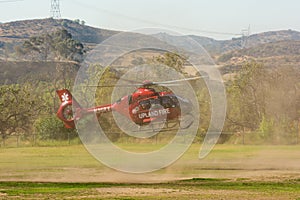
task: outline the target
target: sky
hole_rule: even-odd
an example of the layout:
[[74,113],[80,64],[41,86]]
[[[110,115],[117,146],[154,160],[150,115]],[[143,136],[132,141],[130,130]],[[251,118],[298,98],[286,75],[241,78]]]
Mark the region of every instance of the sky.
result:
[[[250,27],[250,34],[276,30],[285,30],[290,29],[300,31],[300,0],[195,0],[97,0],[60,0],[60,10],[62,18],[84,20],[88,25],[100,28],[125,31],[129,31],[146,28],[157,28],[169,30],[182,34],[197,35],[211,37],[217,39],[230,39],[234,37],[239,37],[242,33],[247,34],[248,27]],[[0,0],[0,22],[6,22],[29,19],[46,18],[50,17],[51,0]]]

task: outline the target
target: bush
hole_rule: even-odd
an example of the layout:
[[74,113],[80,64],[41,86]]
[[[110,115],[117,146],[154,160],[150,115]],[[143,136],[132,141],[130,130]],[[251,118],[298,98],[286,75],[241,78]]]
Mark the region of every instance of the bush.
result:
[[264,116],[263,116],[261,121],[260,124],[259,129],[260,135],[262,139],[267,140],[271,138],[272,134],[273,132],[274,134],[274,120],[270,119],[268,119]]
[[69,129],[65,128],[62,122],[55,116],[49,116],[51,117],[40,118],[35,121],[34,126],[35,133],[39,136],[39,139],[44,140],[62,140],[73,139],[76,137],[77,137],[76,129]]

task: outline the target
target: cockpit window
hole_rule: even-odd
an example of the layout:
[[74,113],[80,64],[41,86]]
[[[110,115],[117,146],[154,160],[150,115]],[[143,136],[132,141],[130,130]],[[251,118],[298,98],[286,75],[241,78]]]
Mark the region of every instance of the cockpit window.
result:
[[176,107],[177,103],[178,105],[178,99],[177,101],[176,97],[170,96],[162,96],[161,99],[161,103],[163,107],[168,108]]
[[158,106],[161,106],[161,102],[160,99],[152,98],[149,99],[140,101],[139,104],[142,108],[143,109],[147,109],[147,110],[151,108],[154,108]]
[[163,107],[168,108],[172,107],[173,102],[172,101],[168,96],[163,96],[161,99],[161,103]]
[[175,96],[169,96],[175,104],[179,104],[179,101],[177,97]]
[[146,110],[150,109],[151,105],[149,100],[144,100],[139,103],[143,110],[144,109],[148,109]]
[[150,99],[150,103],[152,106],[159,105],[160,105],[160,100],[158,99]]

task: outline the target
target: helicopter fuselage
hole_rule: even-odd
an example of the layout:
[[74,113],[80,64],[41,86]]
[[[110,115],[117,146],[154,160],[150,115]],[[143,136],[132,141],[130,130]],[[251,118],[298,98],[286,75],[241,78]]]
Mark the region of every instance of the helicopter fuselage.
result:
[[[141,126],[148,124],[153,121],[167,121],[177,119],[182,115],[188,113],[192,111],[192,106],[189,100],[176,96],[174,93],[165,91],[161,92],[156,92],[156,90],[152,88],[146,87],[139,87],[136,91],[129,95],[123,97],[114,103],[105,105],[98,106],[90,108],[81,108],[68,90],[61,90],[57,91],[62,103],[58,111],[57,115],[65,124],[67,128],[75,128],[74,119],[78,120],[86,114],[92,113],[96,113],[98,116],[104,113],[111,112],[117,112],[127,118],[131,120],[135,123]],[[69,107],[73,104],[78,106],[75,106],[75,113],[72,113],[72,108]],[[69,97],[69,99],[65,97]]]

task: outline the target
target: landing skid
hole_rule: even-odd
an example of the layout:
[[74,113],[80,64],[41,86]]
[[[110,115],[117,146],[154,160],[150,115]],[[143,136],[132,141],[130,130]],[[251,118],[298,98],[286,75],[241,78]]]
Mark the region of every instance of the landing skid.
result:
[[[135,132],[151,133],[156,132],[164,132],[176,130],[180,129],[181,130],[187,129],[193,124],[194,120],[194,118],[192,114],[187,114],[179,119],[179,120],[166,121],[160,122],[151,122],[147,128],[145,128],[145,126],[139,126],[138,130],[132,131]],[[152,128],[148,128],[149,126]]]
[[180,128],[182,129],[186,129],[190,127],[193,123],[194,121],[194,117],[193,115],[189,113],[190,114],[184,115],[186,116],[181,117],[180,122]]

